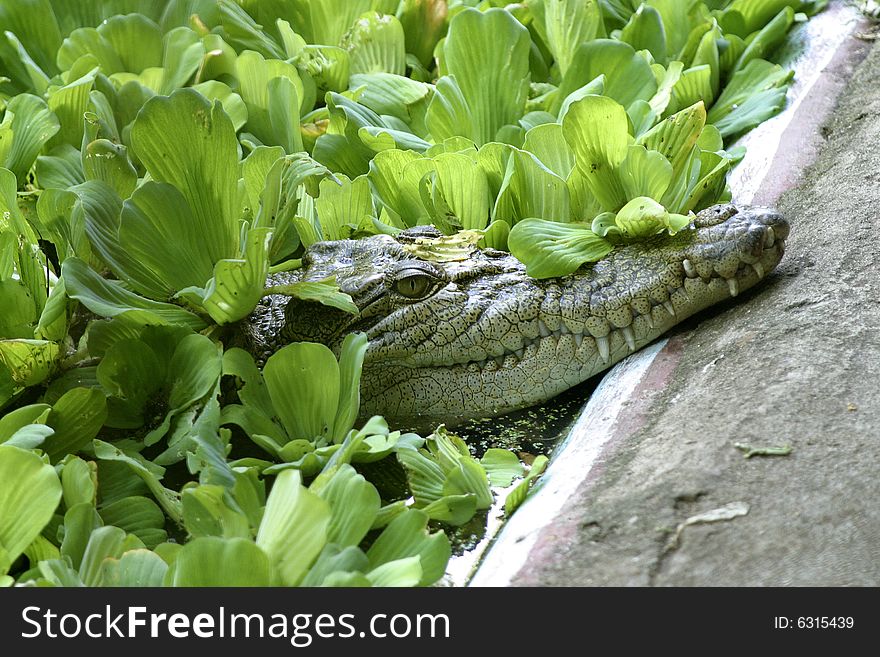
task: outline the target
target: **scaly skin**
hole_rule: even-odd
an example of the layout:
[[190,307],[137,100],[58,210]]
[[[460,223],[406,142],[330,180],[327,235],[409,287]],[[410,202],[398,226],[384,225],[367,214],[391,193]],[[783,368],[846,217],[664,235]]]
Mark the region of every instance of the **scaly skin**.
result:
[[450,425],[468,418],[492,416],[544,401],[602,371],[653,340],[690,315],[755,285],[780,262],[789,230],[787,222],[772,209],[739,209],[729,205],[710,208],[697,215],[694,229],[617,248],[602,260],[558,279],[536,280],[526,275],[524,266],[509,254],[488,249],[475,252],[465,261],[440,263],[415,259],[401,244],[431,233],[430,227],[406,231],[396,239],[388,236],[314,244],[307,252],[300,270],[275,276],[273,285],[335,276],[340,288],[351,296],[360,310],[360,316],[277,295],[267,297],[243,326],[246,344],[260,360],[292,341],[319,341],[337,350],[346,333],[364,331],[369,340],[361,381],[362,415],[383,414],[398,426],[429,427],[443,421]]

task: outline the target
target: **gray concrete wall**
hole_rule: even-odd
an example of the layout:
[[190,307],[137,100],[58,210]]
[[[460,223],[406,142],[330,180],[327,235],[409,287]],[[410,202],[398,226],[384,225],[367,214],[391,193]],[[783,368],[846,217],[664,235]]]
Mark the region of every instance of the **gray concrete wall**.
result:
[[[805,159],[789,157],[774,169],[756,200],[775,200],[791,179],[801,183],[780,197],[778,205],[793,225],[787,253],[778,270],[761,286],[682,325],[656,357],[614,428],[613,450],[589,476],[540,536],[511,583],[532,585],[880,585],[880,239],[880,47],[875,47],[854,75],[829,121],[820,128],[816,116],[834,106],[828,101],[853,57],[843,56],[801,108],[802,118],[783,136],[780,153],[818,149],[817,161],[802,175],[790,175]],[[744,457],[736,442],[757,446],[792,446],[790,455]],[[716,509],[727,509],[726,520],[704,523]]]

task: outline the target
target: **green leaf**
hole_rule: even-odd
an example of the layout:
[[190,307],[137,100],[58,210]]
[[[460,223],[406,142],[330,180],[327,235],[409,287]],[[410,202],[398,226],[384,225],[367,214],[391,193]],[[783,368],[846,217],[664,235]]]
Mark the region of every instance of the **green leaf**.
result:
[[799,11],[822,4],[821,2],[812,2],[808,0],[733,0],[725,9],[720,18],[721,24],[727,32],[732,32],[743,38],[764,27],[787,6]]
[[58,343],[41,340],[14,339],[16,340],[0,340],[0,365],[4,365],[10,374],[15,386],[25,387],[35,385],[44,381],[55,372],[57,366],[61,356],[61,350]]
[[102,567],[105,559],[117,559],[122,556],[128,546],[127,536],[123,530],[115,527],[99,527],[92,531],[85,549],[79,569],[79,574],[85,586],[104,586]]
[[[267,56],[276,57],[284,57],[284,50],[275,38],[265,32],[262,25],[256,22],[245,10],[242,6],[232,0],[220,0],[217,4],[219,8],[219,17],[226,40],[242,49],[257,51]],[[183,20],[188,21],[189,10]],[[254,5],[254,9],[259,9],[261,5]],[[268,23],[275,22],[270,19]]]
[[316,343],[294,343],[284,347],[269,357],[262,373],[276,412],[290,437],[311,440],[328,432],[332,429],[339,403],[340,385],[339,365],[334,355],[326,346]]
[[719,202],[726,188],[726,176],[732,161],[715,153],[704,150],[701,154],[701,163],[700,170],[702,176],[696,186],[690,192],[689,196],[684,205],[683,211],[697,211]]
[[[371,0],[333,0],[317,3],[307,0],[290,0],[287,4],[288,14],[283,17],[292,19],[292,24],[297,26],[297,30],[308,43],[337,45],[346,31],[350,29],[358,17],[371,9]],[[259,20],[275,22],[274,8],[266,8],[267,14],[258,14]]]
[[55,432],[46,442],[43,449],[54,462],[68,454],[75,453],[90,443],[97,434],[107,417],[107,407],[105,395],[99,390],[92,388],[75,388],[65,393],[53,406],[52,411],[49,415],[47,423]]
[[[164,274],[155,272],[145,266],[125,248],[120,244],[119,233],[122,201],[114,189],[102,181],[89,181],[72,189],[81,202],[86,233],[93,248],[114,272],[121,279],[133,288],[152,298],[167,298],[167,284],[164,280]],[[71,217],[76,218],[78,213],[74,212]]]
[[117,282],[102,278],[84,262],[78,258],[70,257],[62,264],[62,274],[69,297],[79,301],[94,313],[106,317],[115,317],[129,312],[131,316],[141,317],[157,324],[176,324],[199,330],[206,326],[205,322],[196,316],[180,307],[172,304],[150,300],[132,293]]
[[332,544],[326,544],[321,554],[302,582],[301,586],[325,586],[332,585],[334,578],[368,570],[369,563],[365,554],[358,548],[349,546],[345,548]]
[[658,63],[665,64],[667,60],[667,38],[660,12],[655,8],[643,3],[637,8],[621,31],[620,40],[632,46],[637,51],[647,49]]
[[173,95],[174,90],[184,86],[197,71],[205,56],[205,46],[197,33],[188,27],[177,27],[164,35],[163,64],[160,81],[155,90],[164,96],[169,94]]
[[564,222],[570,220],[571,213],[569,192],[565,181],[546,167],[531,153],[511,147],[511,154],[506,175],[496,199],[492,213],[493,221],[504,220],[511,224],[525,218],[538,218]]
[[477,496],[473,493],[455,495],[446,495],[421,508],[432,520],[446,523],[455,526],[461,525],[471,520],[475,515],[477,508]]
[[6,107],[6,114],[0,128],[0,164],[13,172],[18,180],[24,180],[43,147],[60,129],[59,121],[41,98],[28,94],[19,94],[10,100]]
[[76,65],[77,61],[86,56],[91,56],[91,60],[99,66],[102,73],[108,75],[125,70],[121,60],[113,45],[93,27],[80,27],[72,32],[64,40],[57,54],[58,67],[65,71],[69,71]]
[[778,113],[784,105],[788,86],[794,73],[762,59],[753,59],[735,73],[709,112],[707,120],[715,126],[725,138],[738,134],[754,127]]
[[616,101],[625,108],[629,108],[636,100],[650,100],[657,90],[657,82],[652,69],[647,60],[637,53],[630,44],[609,39],[596,39],[580,44],[576,52],[570,68],[560,84],[556,99],[548,111],[555,114],[560,109],[561,103],[569,94],[601,75],[605,76],[604,95]]
[[444,574],[451,552],[449,540],[443,532],[429,534],[426,528],[428,517],[424,512],[410,508],[394,518],[373,543],[367,553],[370,564],[374,569],[384,564],[418,555],[422,571],[421,585],[429,585],[440,579]]
[[508,241],[511,253],[527,265],[527,275],[537,278],[549,278],[567,275],[572,273],[585,263],[598,261],[612,250],[612,245],[594,233],[587,225],[571,223],[561,223],[539,219],[527,219],[516,224],[511,231]]
[[139,73],[148,68],[161,66],[163,54],[162,31],[156,23],[147,16],[140,13],[131,13],[124,15],[115,15],[103,21],[97,28],[97,32],[108,42],[115,53],[117,53],[122,66],[122,70]]
[[506,499],[504,508],[506,515],[510,516],[525,500],[534,481],[542,474],[548,463],[548,458],[543,455],[539,455],[532,464],[527,475],[508,496]]
[[[175,187],[166,183],[148,181],[142,185],[124,202],[119,221],[119,244],[132,258],[142,273],[136,274],[140,278],[150,277],[164,282],[163,298],[170,298],[176,291],[192,286],[202,286],[211,276],[214,266],[209,250],[205,246],[204,228],[189,206],[184,194]],[[134,272],[128,271],[129,277],[134,278]]]
[[428,84],[390,73],[377,72],[351,75],[350,88],[359,91],[358,102],[380,115],[392,116],[401,120],[416,134],[425,136],[424,119],[432,88]]
[[651,198],[645,197],[637,197],[628,202],[617,215],[615,222],[624,238],[635,239],[650,237],[667,228],[673,234],[689,223],[689,218],[685,222],[683,227],[677,219],[680,215],[671,215],[662,205]]
[[667,55],[670,60],[678,58],[686,43],[692,27],[692,19],[690,15],[693,4],[679,0],[648,0],[645,4],[657,10],[661,16],[667,43]]
[[106,139],[98,139],[87,144],[83,151],[83,172],[87,180],[100,180],[112,187],[121,198],[127,198],[135,189],[137,182],[137,172],[127,156],[127,150],[125,146],[114,143]]
[[478,462],[469,457],[465,457],[460,459],[454,468],[447,473],[443,491],[445,496],[475,495],[476,509],[487,509],[492,505],[493,499],[486,473]]
[[423,580],[423,574],[420,556],[414,556],[385,563],[367,573],[367,577],[374,587],[413,587],[419,585]]
[[397,15],[404,29],[406,52],[414,55],[419,63],[424,67],[430,68],[436,44],[446,34],[448,9],[446,0],[403,0],[398,7]]
[[[34,302],[26,286],[18,280],[10,279],[6,280],[0,280],[0,303],[4,309],[4,316],[0,316],[0,337],[7,338],[13,338],[20,337],[24,338],[33,337],[33,330],[32,325],[36,318],[36,310]],[[13,237],[13,233],[4,233]]]
[[161,557],[148,549],[136,549],[127,551],[118,558],[107,558],[100,564],[101,571],[100,578],[102,586],[121,587],[157,587],[162,586],[168,567]]
[[636,144],[629,147],[627,156],[620,166],[618,174],[626,196],[630,199],[642,196],[650,197],[655,200],[661,200],[673,177],[673,166],[663,153],[653,150],[648,150],[643,146]]
[[93,442],[96,458],[108,461],[118,461],[124,463],[136,474],[141,478],[169,517],[179,524],[182,520],[179,496],[176,492],[162,486],[160,480],[164,473],[164,468],[158,466],[136,453],[128,453],[106,442],[96,439]]
[[62,35],[50,0],[17,0],[0,4],[0,24],[4,29],[18,36],[25,45],[39,67],[50,75],[55,75],[58,71],[55,65],[55,55],[62,42]]
[[332,429],[330,434],[335,443],[341,442],[353,427],[358,415],[360,406],[360,381],[363,362],[368,346],[366,334],[360,332],[348,334],[342,344],[339,360],[339,375],[340,379],[339,400]]
[[188,541],[178,553],[166,577],[166,585],[177,587],[222,587],[266,586],[270,584],[270,562],[265,551],[249,539],[239,538],[201,537]]
[[63,340],[67,334],[68,326],[68,301],[63,280],[59,280],[52,288],[46,303],[40,316],[34,333],[37,338],[59,342]]
[[529,130],[526,134],[523,150],[528,151],[536,156],[542,165],[564,180],[568,178],[575,166],[575,158],[574,153],[565,140],[562,125],[558,123],[550,123],[537,126]]
[[[117,341],[107,348],[96,370],[96,377],[105,391],[118,398],[124,399],[127,403],[124,409],[135,427],[144,423],[141,413],[147,400],[157,392],[165,382],[167,371],[167,363],[160,360],[155,351],[138,338],[124,338]],[[118,426],[112,411],[112,398],[108,423],[112,426]]]
[[269,268],[269,251],[273,234],[269,228],[256,228],[247,231],[244,258],[238,259],[226,259],[218,261],[214,268],[214,275],[204,290],[199,288],[183,290],[180,294],[191,291],[193,295],[185,297],[201,306],[218,325],[233,323],[249,315],[263,296],[266,278]]
[[329,478],[324,473],[313,483],[310,489],[330,504],[331,515],[326,538],[328,544],[335,544],[342,547],[358,545],[370,529],[381,505],[379,494],[375,487],[359,474],[349,464],[342,464]]
[[295,470],[283,470],[277,477],[266,504],[265,512],[256,537],[256,545],[264,550],[269,559],[272,571],[271,580],[273,585],[295,586],[302,580],[309,568],[318,556],[326,542],[327,533],[332,514],[328,503],[301,485],[301,474]]
[[162,424],[144,437],[145,444],[149,445],[157,441],[167,430],[172,417],[201,400],[214,390],[222,370],[222,359],[219,347],[207,337],[199,334],[190,334],[181,339],[177,345],[171,358],[169,374],[172,376],[168,399],[169,410]]
[[148,547],[152,548],[166,540],[167,535],[164,529],[166,519],[162,509],[154,502],[148,498],[141,496],[128,496],[114,501],[99,509],[99,513],[105,524],[119,527],[128,533],[134,534]]
[[343,39],[341,46],[349,51],[350,59],[350,74],[375,73],[389,73],[403,76],[405,72],[405,40],[402,25],[395,16],[383,15],[375,11],[361,15]]
[[571,64],[576,51],[581,44],[603,36],[605,31],[602,18],[599,0],[550,0],[543,2],[543,31],[542,35],[559,68],[560,74],[564,76]]
[[332,277],[323,281],[301,281],[288,285],[275,286],[267,290],[267,294],[282,294],[303,300],[316,301],[324,305],[342,310],[356,315],[359,311],[349,295],[341,292],[335,282],[335,278]]
[[338,177],[339,182],[329,179],[322,180],[320,184],[320,195],[315,201],[322,232],[322,237],[326,240],[349,239],[354,229],[366,219],[374,216],[372,197],[367,179],[364,175],[351,180],[343,174]]
[[649,131],[639,137],[637,143],[652,151],[660,152],[672,165],[672,178],[676,179],[681,176],[692,150],[698,139],[706,123],[706,113],[704,104],[700,101],[695,104],[676,113],[666,118]]
[[282,61],[263,59],[258,53],[247,51],[238,57],[236,64],[241,86],[241,94],[247,108],[248,118],[245,128],[265,145],[281,145],[288,154],[303,150],[300,128],[300,117],[301,101],[305,89],[295,66]]
[[5,414],[0,420],[0,443],[11,437],[18,430],[28,425],[36,423],[44,423],[51,408],[50,404],[39,403],[20,407]]
[[446,478],[446,474],[439,464],[429,458],[418,449],[398,449],[397,454],[398,461],[404,466],[407,473],[407,480],[409,488],[417,504],[421,506],[426,506],[444,497],[443,488]]
[[184,525],[192,537],[206,536],[239,537],[246,538],[250,537],[248,520],[241,512],[231,506],[227,490],[224,486],[203,484],[196,487],[183,489],[181,498]]
[[0,445],[0,547],[0,573],[5,574],[15,560],[39,534],[51,518],[62,496],[62,486],[54,469],[34,453],[12,446]]
[[89,94],[93,87],[98,70],[94,68],[86,73],[81,77],[70,82],[62,87],[50,87],[48,93],[48,108],[56,115],[61,128],[49,143],[51,147],[64,143],[79,147],[83,138],[83,114],[87,111],[90,101]]
[[68,508],[63,517],[64,534],[60,549],[61,556],[69,561],[74,568],[79,569],[87,546],[94,530],[103,526],[102,519],[97,513],[92,502],[82,502]]
[[232,122],[236,133],[247,123],[249,116],[247,106],[241,96],[224,83],[217,80],[208,80],[191,87],[211,101],[219,101]]
[[514,479],[523,476],[525,468],[515,453],[505,449],[489,448],[480,460],[480,462],[487,474],[491,485],[504,488],[510,485]]
[[469,8],[457,14],[452,20],[440,56],[440,72],[443,77],[438,82],[434,97],[428,109],[427,124],[436,143],[454,135],[466,136],[479,146],[494,140],[504,125],[514,124],[524,114],[529,80],[529,32],[508,12],[495,8],[482,12]]
[[427,217],[427,211],[421,200],[419,192],[419,183],[426,174],[434,170],[433,160],[411,151],[388,150],[378,153],[370,163],[368,176],[381,202],[401,219],[403,227],[417,225],[423,217]]
[[213,263],[236,255],[238,242],[238,143],[232,122],[217,101],[212,105],[194,90],[178,89],[168,97],[157,96],[147,101],[131,128],[132,149],[155,181],[169,183],[179,190],[192,212],[192,219],[184,222],[186,241],[198,237],[198,251]]
[[17,192],[17,180],[12,172],[4,168],[0,168],[0,231],[10,230],[20,235],[32,239],[34,234],[32,229],[27,223],[18,205]]
[[572,104],[562,122],[565,139],[575,154],[578,169],[591,192],[605,209],[615,211],[627,201],[620,179],[615,170],[625,159],[631,139],[628,133],[626,112],[620,104],[605,96],[587,96]]
[[465,230],[478,230],[486,227],[489,220],[490,204],[488,180],[484,172],[472,158],[460,153],[444,153],[434,157],[434,163],[437,173],[439,190],[448,206],[460,223],[461,228]]
[[3,441],[6,445],[18,447],[22,449],[29,450],[39,447],[44,443],[47,438],[51,436],[54,432],[53,428],[40,424],[32,424],[19,429],[10,436],[7,440]]

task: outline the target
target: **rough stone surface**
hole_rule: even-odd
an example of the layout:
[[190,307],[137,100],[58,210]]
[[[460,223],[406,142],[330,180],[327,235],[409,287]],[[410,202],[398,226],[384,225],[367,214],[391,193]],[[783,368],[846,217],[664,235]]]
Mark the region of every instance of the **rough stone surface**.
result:
[[[880,275],[880,45],[857,70],[830,121],[820,131],[826,140],[800,186],[782,196],[778,206],[793,224],[787,252],[779,269],[761,287],[680,327],[653,367],[667,368],[638,397],[615,452],[570,501],[551,531],[542,536],[516,582],[526,585],[880,585]],[[689,518],[735,502],[747,503],[749,514],[726,521],[689,525],[674,542],[675,528]],[[745,458],[735,443],[763,446],[792,445],[791,455]]]

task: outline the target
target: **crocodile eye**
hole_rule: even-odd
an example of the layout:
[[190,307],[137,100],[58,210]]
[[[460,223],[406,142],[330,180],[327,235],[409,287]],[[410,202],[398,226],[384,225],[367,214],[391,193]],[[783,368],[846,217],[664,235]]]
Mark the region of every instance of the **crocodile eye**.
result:
[[394,290],[403,296],[410,299],[418,299],[424,297],[430,289],[434,280],[431,276],[421,272],[414,272],[410,273],[405,272],[394,282]]

